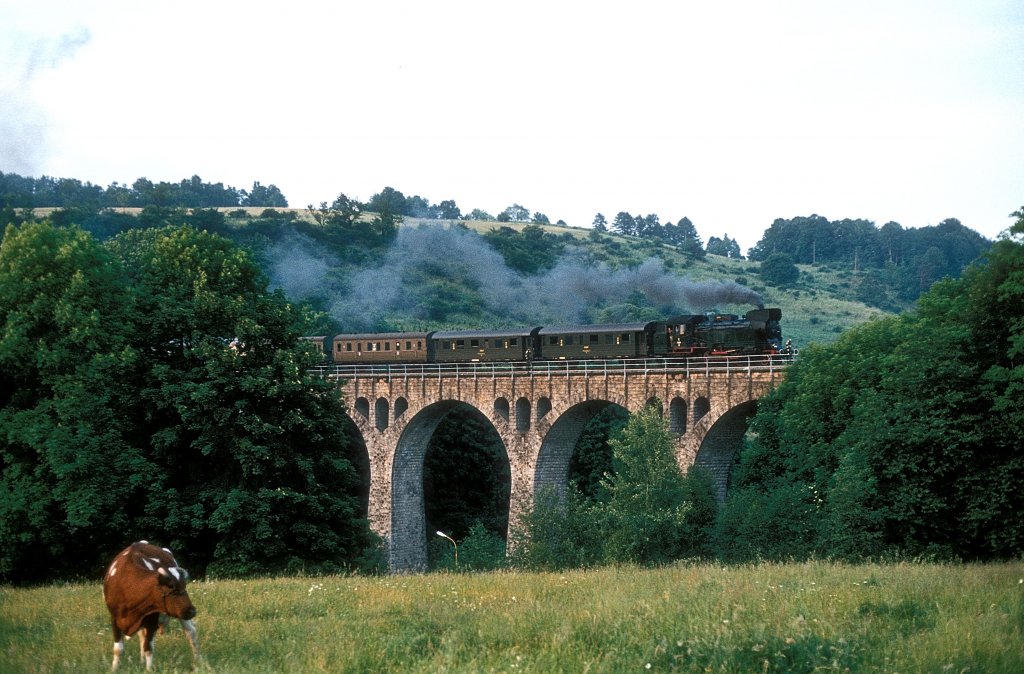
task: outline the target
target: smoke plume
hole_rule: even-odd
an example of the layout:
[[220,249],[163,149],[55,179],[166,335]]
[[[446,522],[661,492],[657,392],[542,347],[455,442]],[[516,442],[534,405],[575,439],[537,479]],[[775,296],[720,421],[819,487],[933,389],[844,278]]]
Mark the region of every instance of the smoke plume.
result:
[[635,268],[614,269],[587,259],[584,250],[569,249],[554,267],[541,275],[525,276],[507,267],[502,257],[475,231],[438,225],[422,225],[418,227],[402,227],[381,264],[358,269],[343,281],[329,279],[330,262],[317,254],[311,240],[297,236],[288,237],[271,250],[272,282],[295,300],[331,292],[330,311],[346,331],[376,330],[397,315],[427,319],[422,305],[425,282],[441,277],[462,282],[458,287],[469,286],[491,312],[502,317],[503,325],[561,325],[607,321],[628,320],[628,308],[640,297],[664,315],[695,313],[731,305],[761,305],[760,294],[733,281],[697,281],[672,274],[659,258],[651,258]]

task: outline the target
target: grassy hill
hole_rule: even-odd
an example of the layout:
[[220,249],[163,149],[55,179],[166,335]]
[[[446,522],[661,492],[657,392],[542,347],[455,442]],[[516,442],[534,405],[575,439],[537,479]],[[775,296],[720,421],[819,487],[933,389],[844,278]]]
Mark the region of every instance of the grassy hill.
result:
[[[846,329],[886,313],[856,300],[860,275],[848,269],[801,265],[798,282],[784,287],[767,285],[760,276],[759,263],[710,255],[701,261],[655,240],[596,233],[587,228],[492,221],[444,221],[407,218],[400,225],[398,238],[388,245],[319,226],[305,209],[222,208],[223,223],[198,222],[254,251],[275,287],[281,287],[292,301],[306,302],[325,315],[319,329],[325,331],[458,329],[643,319],[674,313],[698,312],[712,309],[741,314],[755,306],[751,300],[715,302],[709,306],[694,306],[680,296],[674,303],[663,297],[673,283],[685,290],[689,285],[736,286],[759,295],[764,305],[782,308],[784,333],[799,347],[812,342],[830,343]],[[96,225],[84,224],[102,238],[132,226],[151,226],[139,208],[109,209]],[[629,294],[629,283],[638,293],[660,287],[661,297],[653,299]],[[542,230],[542,240],[526,240],[524,232]],[[364,213],[359,224],[368,228],[376,214]],[[45,216],[56,209],[36,209],[36,215]],[[500,253],[496,244],[509,244]],[[522,271],[535,262],[538,268]]]
[[[658,242],[608,234],[597,236],[589,229],[542,224],[544,234],[558,240],[559,260],[583,260],[582,273],[597,266],[607,272],[583,283],[610,284],[615,281],[614,272],[659,264],[667,276],[706,284],[735,283],[760,295],[765,305],[782,308],[784,333],[799,346],[813,342],[830,343],[844,330],[886,313],[854,299],[858,276],[854,272],[801,264],[799,281],[789,287],[775,287],[762,282],[758,263],[710,255],[700,261]],[[343,279],[362,274],[375,265],[385,283],[401,285],[401,293],[424,298],[431,283],[436,294],[460,294],[477,299],[480,293],[479,280],[452,273],[453,260],[434,260],[410,275],[407,268],[403,279],[394,267],[397,259],[406,262],[417,252],[397,253],[394,249],[343,262],[343,255],[336,254],[324,273],[325,278]],[[497,327],[512,324],[542,324],[573,322],[539,314],[516,317],[484,300],[469,303],[473,308],[425,315],[410,303],[399,303],[386,318],[387,326],[402,329],[473,328]],[[487,234],[505,228],[521,233],[529,223],[502,223],[491,221],[459,221],[483,243]],[[406,218],[400,229],[458,227],[455,222]],[[522,282],[541,286],[557,284],[549,269],[533,275],[522,275]],[[715,304],[714,309],[741,314],[754,307],[751,302]],[[330,314],[332,298],[309,295],[304,298]],[[230,225],[242,233],[247,228],[244,220],[229,219]],[[283,276],[268,259],[271,277],[280,284]],[[697,312],[712,307],[687,307],[680,303],[676,310]],[[330,260],[330,246],[324,246],[319,260]],[[440,258],[450,258],[454,250],[437,250]],[[493,269],[493,275],[508,273],[507,269]],[[352,290],[341,283],[337,291]],[[616,313],[606,306],[605,316]],[[298,218],[304,218],[304,211],[297,211]],[[588,316],[602,316],[598,310]],[[288,284],[281,284],[288,293]]]

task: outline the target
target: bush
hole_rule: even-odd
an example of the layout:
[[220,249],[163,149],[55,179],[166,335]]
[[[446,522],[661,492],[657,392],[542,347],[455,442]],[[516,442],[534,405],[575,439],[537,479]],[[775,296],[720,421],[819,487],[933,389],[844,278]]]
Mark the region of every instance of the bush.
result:
[[798,280],[800,272],[790,255],[783,253],[777,253],[771,255],[761,263],[759,272],[761,277],[768,283],[773,285],[780,286],[792,284]]
[[600,541],[595,532],[588,502],[574,489],[570,489],[564,498],[552,489],[545,489],[536,494],[533,508],[524,514],[521,519],[522,537],[514,542],[511,561],[515,567],[536,571],[550,571],[591,566],[600,561]]

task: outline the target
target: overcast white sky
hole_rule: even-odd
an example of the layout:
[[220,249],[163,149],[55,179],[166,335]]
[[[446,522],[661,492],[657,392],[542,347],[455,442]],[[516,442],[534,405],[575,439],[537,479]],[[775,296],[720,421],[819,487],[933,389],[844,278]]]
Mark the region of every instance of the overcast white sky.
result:
[[636,2],[220,2],[0,0],[0,172],[71,177],[102,185],[144,178],[177,182],[193,175],[247,190],[254,181],[278,185],[293,207],[332,200],[341,192],[364,201],[387,185],[434,202],[453,198],[465,213],[476,207],[496,214],[514,202],[572,225],[589,226],[598,211],[611,220],[618,211],[691,219],[704,239],[729,233],[746,252],[775,218],[819,214],[830,219],[861,218],[919,228],[953,217],[991,238],[1013,223],[1007,214],[1024,205],[1024,3],[1019,0]]

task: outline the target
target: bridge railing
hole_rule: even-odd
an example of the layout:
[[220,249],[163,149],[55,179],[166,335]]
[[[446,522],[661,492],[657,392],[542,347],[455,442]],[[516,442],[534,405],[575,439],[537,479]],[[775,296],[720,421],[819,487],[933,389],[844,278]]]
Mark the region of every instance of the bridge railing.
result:
[[364,364],[322,365],[311,369],[314,374],[323,378],[341,379],[440,378],[477,378],[517,377],[552,378],[556,377],[667,374],[687,376],[729,373],[777,372],[785,369],[797,357],[795,352],[788,354],[775,354],[703,357],[682,359],[676,358],[652,358],[597,360],[520,361],[415,364]]

